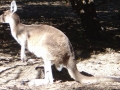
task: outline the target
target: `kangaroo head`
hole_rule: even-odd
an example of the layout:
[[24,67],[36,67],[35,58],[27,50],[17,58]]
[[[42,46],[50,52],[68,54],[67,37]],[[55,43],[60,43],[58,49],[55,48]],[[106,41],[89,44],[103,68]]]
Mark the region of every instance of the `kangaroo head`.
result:
[[19,23],[19,16],[14,13],[17,11],[17,6],[15,1],[12,1],[11,4],[10,10],[4,11],[4,12],[0,17],[0,22],[3,23],[9,23],[9,24],[14,21],[17,23],[18,21]]
[[11,20],[10,20],[12,17],[13,13],[9,10],[5,11],[0,17],[0,22],[3,23],[10,23]]

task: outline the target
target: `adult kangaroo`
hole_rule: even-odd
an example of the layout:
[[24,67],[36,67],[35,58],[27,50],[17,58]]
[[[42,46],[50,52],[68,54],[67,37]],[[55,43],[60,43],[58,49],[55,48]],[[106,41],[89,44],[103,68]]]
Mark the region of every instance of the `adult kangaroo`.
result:
[[81,83],[81,84],[98,83],[102,81],[115,81],[119,82],[120,80],[120,79],[116,78],[95,77],[94,76],[90,77],[85,76],[79,73],[79,72],[76,66],[75,57],[73,49],[71,44],[67,36],[62,32],[56,28],[48,25],[42,25],[44,24],[36,25],[27,25],[20,23],[20,19],[18,15],[15,13],[17,9],[17,6],[15,1],[12,1],[11,4],[11,9],[4,12],[0,17],[0,22],[5,23],[9,23],[11,31],[11,33],[14,38],[21,46],[21,59],[22,61],[26,61],[25,48],[27,48],[30,52],[34,53],[37,57],[42,57],[42,58],[44,61],[45,75],[45,79],[39,79],[31,80],[29,83],[29,85],[39,85],[44,84],[53,83],[53,78],[51,66],[53,62],[58,70],[61,71],[64,66],[68,71],[68,72],[73,79]]

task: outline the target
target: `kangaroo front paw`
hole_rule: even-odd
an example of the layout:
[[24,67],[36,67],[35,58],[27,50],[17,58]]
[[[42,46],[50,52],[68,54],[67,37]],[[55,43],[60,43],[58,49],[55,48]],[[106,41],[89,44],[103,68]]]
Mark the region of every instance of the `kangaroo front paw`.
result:
[[25,56],[23,57],[21,57],[22,62],[26,62],[27,61],[27,57]]

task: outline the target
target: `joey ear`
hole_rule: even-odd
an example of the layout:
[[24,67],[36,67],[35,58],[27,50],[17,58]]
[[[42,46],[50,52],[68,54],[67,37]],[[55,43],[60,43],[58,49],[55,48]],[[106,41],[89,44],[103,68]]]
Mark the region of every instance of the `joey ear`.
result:
[[10,11],[14,13],[15,12],[17,11],[17,7],[16,2],[17,1],[13,0],[11,3]]

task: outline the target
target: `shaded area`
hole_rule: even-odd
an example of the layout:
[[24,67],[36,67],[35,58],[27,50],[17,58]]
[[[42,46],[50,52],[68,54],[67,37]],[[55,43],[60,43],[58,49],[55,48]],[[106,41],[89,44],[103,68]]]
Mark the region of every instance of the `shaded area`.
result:
[[[66,4],[60,5],[62,4],[55,4],[55,2],[52,6],[52,4],[38,4],[40,3],[33,4],[31,3],[25,4],[21,6],[21,4],[19,1],[18,5],[18,9],[17,13],[20,17],[21,18],[21,22],[27,24],[41,24],[39,23],[51,25],[61,30],[67,35],[71,42],[74,48],[75,52],[79,52],[78,55],[76,54],[78,58],[80,57],[83,61],[85,58],[89,58],[92,54],[97,54],[103,52],[110,52],[111,50],[118,51],[120,50],[119,44],[120,44],[120,34],[119,15],[119,5],[115,0],[104,5],[97,7],[97,14],[99,18],[101,25],[106,28],[105,29],[103,34],[105,34],[107,39],[107,41],[90,41],[87,39],[86,38],[84,29],[81,26],[80,18],[74,13],[71,6],[69,5],[66,6]],[[14,55],[19,55],[20,46],[17,44],[15,40],[11,37],[9,27],[8,25],[1,25],[0,32],[0,47],[1,45],[0,53],[8,53],[13,56]],[[2,7],[0,13],[1,14],[5,9],[5,7]],[[114,4],[116,4],[116,7],[114,7]],[[118,10],[117,11],[117,12],[114,11]],[[112,6],[113,4],[113,8]],[[112,8],[112,12],[111,10]],[[46,1],[47,3],[47,0]],[[5,50],[2,50],[3,49]]]
[[98,19],[96,11],[96,6],[95,8],[94,0],[70,0],[73,10],[81,19],[81,23],[83,28],[84,28],[86,36],[86,38],[88,38],[90,40],[102,40],[102,42],[105,38],[103,40],[103,35],[101,34],[102,32],[101,26]]
[[[55,82],[60,80],[60,82],[73,81],[75,80],[71,78],[69,74],[67,69],[65,68],[64,68],[60,71],[57,70],[55,66],[56,65],[52,65],[52,70],[54,81]],[[35,68],[35,71],[36,69],[39,75],[37,75],[36,79],[44,79],[45,77],[44,71],[44,67],[43,66],[39,66]],[[83,71],[79,73],[83,74],[81,75],[90,76],[88,77],[92,76],[94,76],[86,72]],[[1,73],[3,73],[2,71]],[[15,65],[15,67],[16,67],[16,66]],[[8,70],[8,69],[7,68],[7,70]]]

